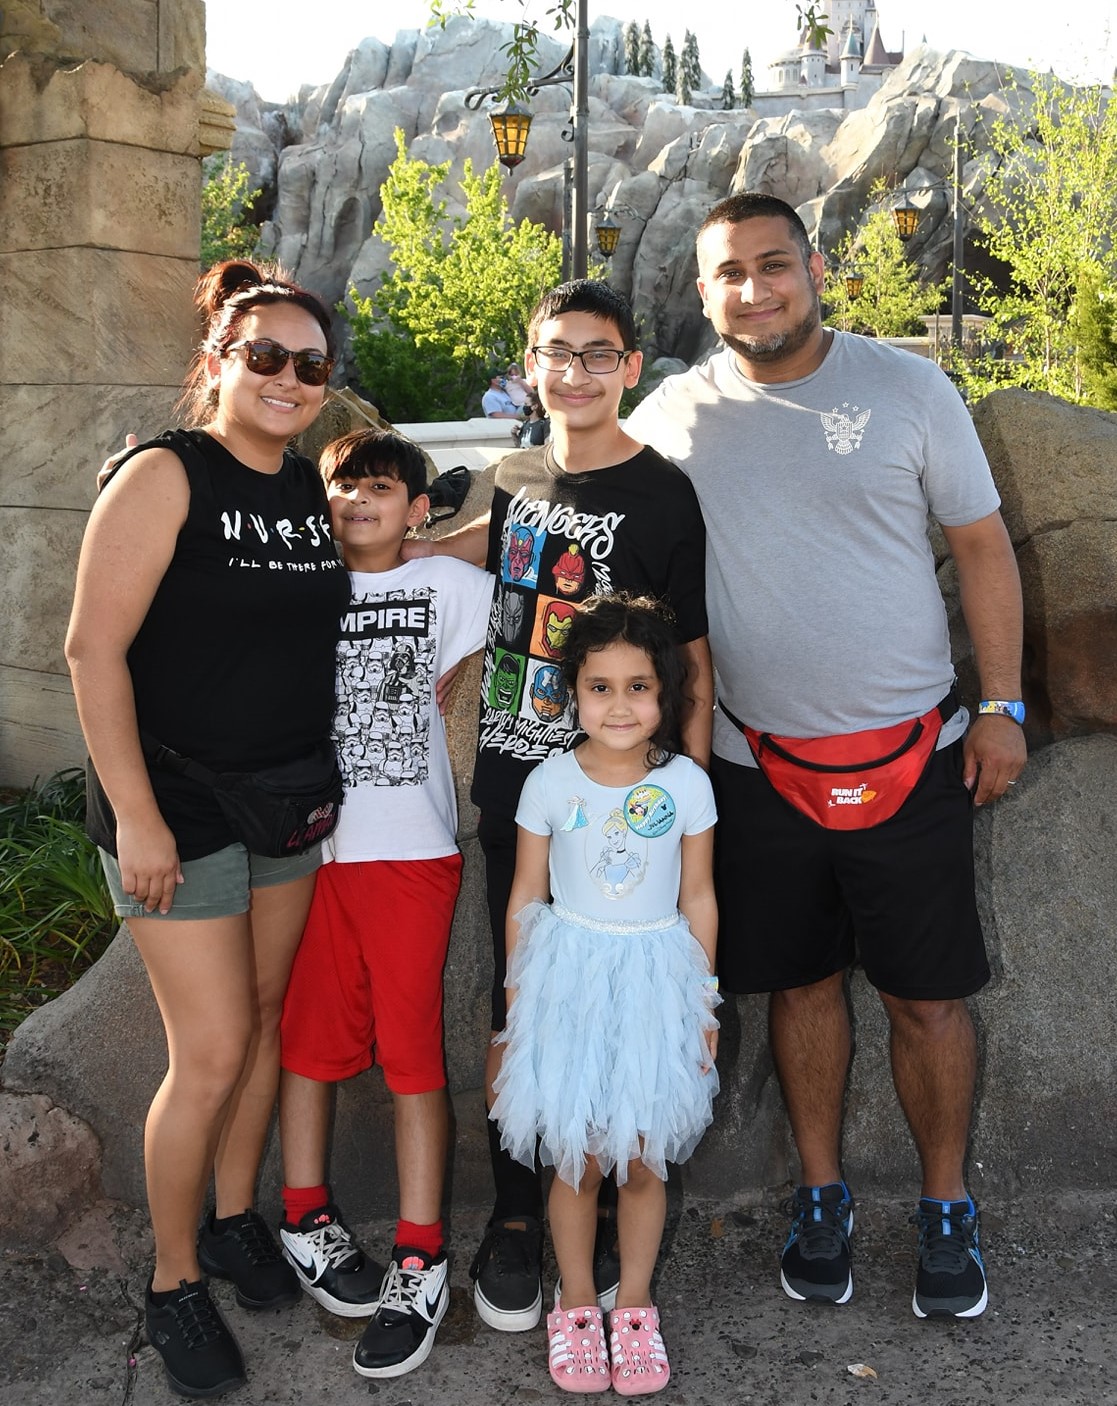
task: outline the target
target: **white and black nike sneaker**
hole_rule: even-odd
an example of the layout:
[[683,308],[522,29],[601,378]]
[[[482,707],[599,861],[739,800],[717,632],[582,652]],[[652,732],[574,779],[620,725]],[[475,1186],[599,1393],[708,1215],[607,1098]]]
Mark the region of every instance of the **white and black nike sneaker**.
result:
[[358,1318],[370,1316],[376,1310],[385,1269],[366,1256],[343,1221],[337,1207],[331,1204],[316,1209],[303,1216],[297,1226],[287,1222],[280,1223],[279,1235],[285,1257],[293,1267],[303,1289],[328,1310],[342,1317]]
[[436,1330],[449,1305],[448,1265],[444,1250],[433,1258],[417,1249],[396,1245],[385,1277],[379,1303],[354,1352],[353,1365],[358,1374],[372,1378],[389,1378],[407,1374],[427,1359],[433,1346]]

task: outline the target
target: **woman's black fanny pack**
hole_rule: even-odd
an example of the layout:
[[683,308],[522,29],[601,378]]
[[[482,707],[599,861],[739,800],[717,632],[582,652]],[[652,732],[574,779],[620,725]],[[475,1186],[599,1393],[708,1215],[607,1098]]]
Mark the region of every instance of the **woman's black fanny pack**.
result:
[[338,823],[343,794],[342,780],[333,746],[324,742],[300,759],[254,772],[216,772],[143,734],[142,741],[146,759],[153,767],[187,777],[211,789],[236,838],[252,853],[270,857],[297,856],[332,834]]

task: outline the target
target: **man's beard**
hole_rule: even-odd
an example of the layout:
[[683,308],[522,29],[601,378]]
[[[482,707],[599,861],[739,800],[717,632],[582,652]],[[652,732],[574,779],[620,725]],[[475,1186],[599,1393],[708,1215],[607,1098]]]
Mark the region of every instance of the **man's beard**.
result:
[[726,331],[718,331],[723,343],[745,360],[759,364],[778,363],[798,353],[811,339],[821,323],[819,306],[816,302],[810,313],[797,325],[786,331],[759,338],[744,338],[735,336]]

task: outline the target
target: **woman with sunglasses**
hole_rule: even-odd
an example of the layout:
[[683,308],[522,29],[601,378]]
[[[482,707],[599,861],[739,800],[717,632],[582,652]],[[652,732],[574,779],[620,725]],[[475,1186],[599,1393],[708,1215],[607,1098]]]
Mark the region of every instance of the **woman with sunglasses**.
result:
[[[319,860],[318,850],[279,859],[252,854],[237,842],[209,787],[157,764],[160,743],[216,772],[251,772],[304,758],[329,737],[334,701],[334,653],[349,582],[333,548],[324,493],[314,466],[286,446],[318,416],[333,363],[329,314],[318,298],[288,281],[278,269],[230,260],[202,275],[194,299],[208,326],[179,401],[189,428],[140,447],[118,461],[93,508],[84,540],[66,650],[89,754],[89,832],[99,845],[118,914],[125,918],[147,970],[166,1030],[169,1068],[148,1113],[144,1160],[157,1259],[147,1296],[147,1327],[176,1391],[187,1396],[213,1396],[245,1380],[240,1347],[209,1297],[201,1271],[233,1280],[240,1305],[263,1310],[298,1300],[299,1283],[253,1206],[256,1178],[277,1089],[279,1019],[291,963],[302,932]],[[216,1211],[197,1227],[211,1173],[215,1182]]]

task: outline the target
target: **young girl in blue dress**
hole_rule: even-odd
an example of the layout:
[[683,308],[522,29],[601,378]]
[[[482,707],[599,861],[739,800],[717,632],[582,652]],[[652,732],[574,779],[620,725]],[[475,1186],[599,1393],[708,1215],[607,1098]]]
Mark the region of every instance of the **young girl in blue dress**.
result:
[[[562,1282],[548,1325],[551,1377],[564,1390],[642,1395],[666,1387],[670,1372],[650,1289],[664,1224],[666,1163],[688,1158],[712,1119],[712,1100],[718,1091],[715,956],[717,918],[712,875],[714,800],[706,773],[679,752],[684,675],[669,613],[652,600],[612,595],[589,599],[571,626],[561,667],[586,739],[570,753],[550,757],[527,778],[517,814],[517,861],[509,908],[506,1048],[492,1110],[506,1150],[529,1166],[537,1154],[556,1171],[547,1208]],[[595,1297],[592,1262],[600,1181],[616,1168],[621,1281],[607,1330]]]

